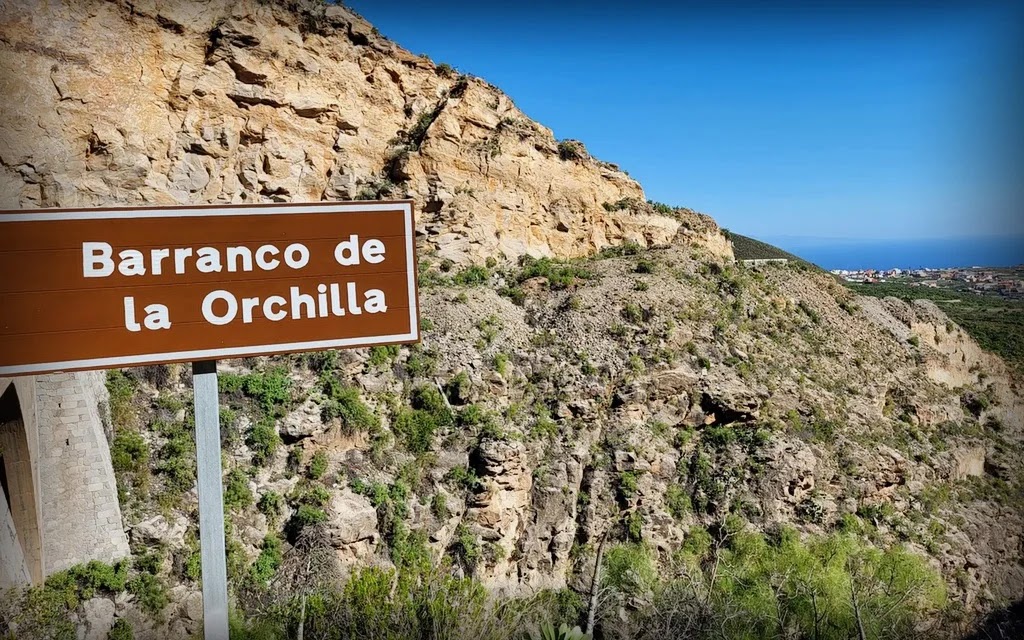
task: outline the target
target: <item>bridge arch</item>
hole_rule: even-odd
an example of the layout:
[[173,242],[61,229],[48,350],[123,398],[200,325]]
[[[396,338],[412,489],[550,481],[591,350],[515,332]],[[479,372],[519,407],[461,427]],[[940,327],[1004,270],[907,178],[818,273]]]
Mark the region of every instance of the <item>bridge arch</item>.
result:
[[[34,427],[31,415],[27,420],[21,395],[34,392],[31,384],[17,384],[13,381],[3,381],[4,388],[0,393],[0,486],[4,498],[0,506],[0,584],[12,585],[28,583],[40,583],[44,576],[41,510],[36,478],[37,464],[29,440],[29,428]],[[18,386],[23,387],[20,395]]]

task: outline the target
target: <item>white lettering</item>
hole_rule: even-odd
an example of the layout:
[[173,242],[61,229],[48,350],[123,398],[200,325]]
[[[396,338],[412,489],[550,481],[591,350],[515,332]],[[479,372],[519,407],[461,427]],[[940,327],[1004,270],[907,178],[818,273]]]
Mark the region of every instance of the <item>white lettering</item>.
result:
[[[308,264],[310,255],[307,247],[299,243],[289,245],[285,250],[284,255],[285,264],[294,269],[299,269],[304,267]],[[297,252],[298,258],[294,257]]]
[[197,260],[197,268],[200,272],[207,273],[213,273],[220,272],[222,269],[219,250],[211,247],[202,247],[196,252]]
[[[237,314],[238,308],[238,304],[234,296],[230,293],[224,290],[216,290],[206,295],[202,304],[202,313],[207,322],[216,325],[222,325],[227,324],[233,320]],[[213,310],[213,304],[218,300],[222,300],[227,303],[227,312],[222,315],[215,314]]]
[[162,304],[152,304],[145,307],[147,315],[144,321],[145,327],[150,330],[169,329],[171,326],[168,313],[168,308]]
[[371,239],[362,245],[362,255],[365,260],[372,264],[378,264],[384,260],[385,245],[379,239]]
[[263,303],[263,312],[265,317],[272,321],[280,321],[287,317],[287,312],[282,309],[274,310],[275,306],[280,307],[286,304],[286,299],[280,296],[268,296]]
[[260,301],[258,297],[254,297],[250,298],[242,298],[242,315],[243,323],[251,323],[253,319],[253,309],[259,306]]
[[352,281],[347,284],[347,296],[346,296],[348,307],[348,313],[355,315],[360,315],[362,311],[358,304],[356,286]]
[[124,297],[124,310],[125,326],[129,331],[136,332],[140,331],[141,327],[135,318],[134,301],[134,297]]
[[339,242],[336,246],[334,254],[336,261],[343,266],[353,266],[359,264],[358,236],[353,234],[347,240]]
[[278,267],[281,262],[277,259],[267,260],[266,255],[276,255],[280,252],[274,245],[263,245],[257,249],[255,255],[256,263],[261,269],[268,270],[272,270]]
[[82,248],[83,254],[83,271],[84,277],[107,277],[113,273],[115,266],[111,259],[112,251],[112,247],[108,244],[104,242],[83,242]]
[[344,316],[345,314],[342,297],[340,291],[340,286],[336,283],[332,283],[330,286],[331,308],[333,314],[337,316]]
[[242,258],[242,271],[252,271],[253,267],[252,254],[250,248],[243,246],[227,247],[227,257],[229,262],[228,267],[228,272],[233,272],[238,271],[238,259]]
[[370,289],[364,293],[365,299],[364,306],[367,313],[380,313],[388,311],[383,291],[376,289]]
[[162,271],[162,261],[170,256],[170,250],[165,248],[161,249],[155,249],[151,250],[151,260],[152,264],[151,271],[153,275],[161,275]]
[[118,270],[121,274],[126,276],[145,275],[146,271],[143,253],[139,251],[130,249],[122,250],[118,255],[121,260],[118,266]]
[[290,290],[291,299],[290,304],[292,319],[301,319],[302,315],[299,307],[304,306],[307,319],[311,319],[316,317],[315,305],[315,301],[312,295],[300,293],[299,287],[291,287]]
[[192,248],[177,248],[174,250],[175,268],[175,273],[182,274],[185,272],[185,258],[192,256],[193,251]]
[[318,313],[319,317],[328,317],[328,305],[327,286],[324,284],[318,284],[317,290],[318,294],[317,298],[318,302]]

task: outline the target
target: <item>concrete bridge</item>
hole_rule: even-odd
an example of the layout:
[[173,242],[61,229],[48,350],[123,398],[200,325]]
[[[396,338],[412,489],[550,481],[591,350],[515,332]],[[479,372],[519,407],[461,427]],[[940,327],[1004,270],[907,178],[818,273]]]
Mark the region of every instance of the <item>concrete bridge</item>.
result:
[[0,481],[4,498],[0,505],[0,589],[20,585],[41,583],[48,575],[94,558],[108,562],[129,555],[128,541],[123,527],[108,444],[109,424],[108,397],[102,372],[85,372],[0,379]]

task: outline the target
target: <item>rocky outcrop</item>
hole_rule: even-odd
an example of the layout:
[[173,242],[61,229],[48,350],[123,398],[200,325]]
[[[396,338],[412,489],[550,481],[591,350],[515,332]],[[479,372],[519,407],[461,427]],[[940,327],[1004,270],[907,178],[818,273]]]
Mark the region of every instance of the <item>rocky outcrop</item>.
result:
[[133,543],[144,545],[164,545],[171,549],[181,548],[184,544],[184,539],[187,528],[187,523],[183,518],[174,516],[169,519],[163,515],[157,515],[135,524],[131,529],[131,538]]
[[459,75],[392,44],[354,13],[338,5],[291,9],[257,0],[196,2],[93,2],[8,2],[0,19],[1,72],[7,93],[20,98],[0,106],[0,205],[6,208],[155,204],[289,202],[369,198],[414,198],[424,247],[459,263],[522,254],[573,257],[627,241],[646,245],[670,243],[679,231],[715,255],[731,255],[731,247],[711,220],[684,209],[666,217],[647,205],[640,185],[613,165],[592,159],[580,142],[557,143],[551,131],[527,118],[503,92],[479,79]]

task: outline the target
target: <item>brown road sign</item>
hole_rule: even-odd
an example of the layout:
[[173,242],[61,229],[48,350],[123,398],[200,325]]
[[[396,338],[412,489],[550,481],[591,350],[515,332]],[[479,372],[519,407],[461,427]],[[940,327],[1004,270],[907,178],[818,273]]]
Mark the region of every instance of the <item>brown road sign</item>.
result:
[[367,202],[93,209],[48,209],[0,212],[0,376],[113,367],[419,341],[418,307],[412,202]]

